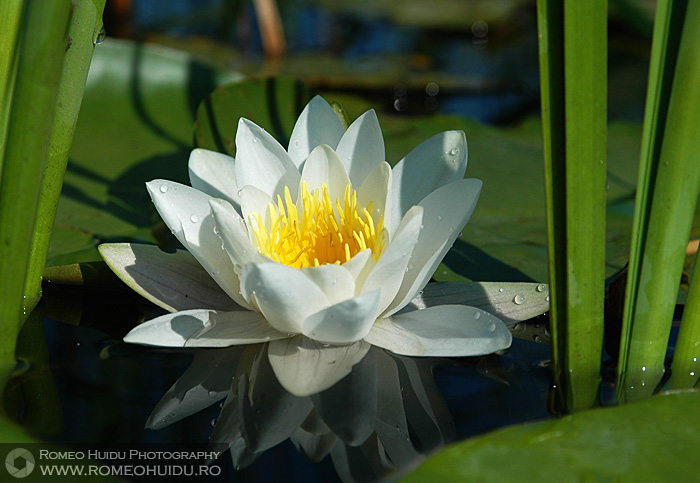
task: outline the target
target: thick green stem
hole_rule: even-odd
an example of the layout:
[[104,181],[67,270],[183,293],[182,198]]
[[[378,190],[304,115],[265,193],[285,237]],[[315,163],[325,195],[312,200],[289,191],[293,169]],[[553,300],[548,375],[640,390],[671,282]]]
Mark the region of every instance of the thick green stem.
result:
[[20,36],[17,45],[18,52],[15,83],[8,119],[7,137],[2,155],[2,169],[0,176],[0,273],[0,361],[13,359],[16,336],[23,320],[30,309],[23,298],[23,292],[31,250],[28,241],[32,239],[35,217],[39,201],[41,183],[53,121],[58,89],[67,43],[67,32],[71,10],[71,0],[56,0],[49,2],[26,2],[20,26]]
[[605,255],[606,107],[607,12],[605,0],[538,0],[538,7],[546,194],[552,311],[551,315],[554,356],[555,410],[567,412],[591,407],[597,403],[602,345]]
[[54,123],[49,144],[48,156],[43,177],[39,203],[25,288],[25,295],[28,304],[33,306],[40,296],[42,275],[44,268],[71,144],[82,100],[86,80],[96,40],[102,28],[102,14],[106,0],[78,0],[73,3],[73,11],[69,28],[69,42],[65,57],[63,71],[59,85]]

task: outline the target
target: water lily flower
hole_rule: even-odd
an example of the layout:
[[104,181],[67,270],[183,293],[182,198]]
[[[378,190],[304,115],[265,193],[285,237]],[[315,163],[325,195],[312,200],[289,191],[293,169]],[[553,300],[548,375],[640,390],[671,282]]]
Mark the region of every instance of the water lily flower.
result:
[[[418,309],[408,304],[420,293],[474,211],[482,185],[480,180],[464,178],[467,162],[467,144],[463,131],[443,131],[417,146],[393,168],[386,162],[383,136],[374,110],[367,111],[345,130],[330,105],[317,96],[304,109],[293,130],[288,149],[284,149],[269,133],[245,118],[238,125],[235,157],[195,148],[189,161],[191,187],[165,180],[152,180],[146,186],[161,217],[189,253],[166,254],[153,247],[110,243],[99,248],[104,259],[125,282],[170,313],[137,326],[123,339],[127,342],[160,346],[227,346],[271,341],[267,355],[282,385],[298,395],[311,394],[340,380],[367,353],[370,344],[407,356],[471,356],[491,353],[509,347],[512,335],[497,317],[479,308],[460,305],[441,305]],[[310,382],[308,365],[314,366]]]

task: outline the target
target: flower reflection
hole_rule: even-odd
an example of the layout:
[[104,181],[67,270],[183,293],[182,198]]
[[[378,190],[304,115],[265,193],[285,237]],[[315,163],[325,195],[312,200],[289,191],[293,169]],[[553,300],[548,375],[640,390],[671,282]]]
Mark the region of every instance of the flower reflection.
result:
[[191,365],[157,405],[147,423],[150,429],[159,429],[206,408],[226,397],[210,440],[211,444],[225,444],[230,450],[234,466],[239,469],[249,466],[265,451],[290,439],[301,453],[317,463],[329,455],[340,478],[345,481],[362,481],[394,478],[418,465],[427,454],[455,438],[455,432],[451,417],[434,384],[431,371],[436,359],[417,359],[394,355],[375,347],[369,348],[347,376],[328,389],[306,396],[297,396],[284,389],[277,379],[268,357],[269,343],[197,352]]

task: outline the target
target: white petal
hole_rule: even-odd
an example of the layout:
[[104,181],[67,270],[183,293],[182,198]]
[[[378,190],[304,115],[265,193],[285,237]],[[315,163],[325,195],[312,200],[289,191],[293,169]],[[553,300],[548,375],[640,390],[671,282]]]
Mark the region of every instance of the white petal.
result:
[[164,180],[155,180],[147,183],[148,191],[161,217],[178,239],[226,293],[237,303],[245,308],[249,308],[248,303],[241,297],[239,287],[240,282],[232,263],[225,251],[221,249],[221,241],[214,231],[215,225],[209,202],[212,198],[208,195],[191,187]]
[[284,187],[288,186],[294,200],[299,180],[299,172],[286,151],[269,133],[252,122],[242,118],[238,125],[236,137],[236,179],[239,186],[243,187],[249,185],[256,187],[274,198],[278,194],[283,193]]
[[236,182],[235,173],[235,159],[227,155],[205,149],[197,148],[191,152],[188,165],[189,171],[190,184],[196,189],[204,192],[212,197],[225,199],[234,205],[233,206],[240,212],[240,197],[238,193],[239,188]]
[[141,324],[132,329],[124,338],[125,342],[138,344],[167,347],[201,346],[218,347],[256,343],[283,338],[288,336],[271,329],[257,312],[244,311],[221,312],[210,310],[188,310],[164,315]]
[[150,429],[160,429],[208,407],[214,404],[226,396],[231,385],[231,377],[239,360],[243,347],[195,352],[192,363],[163,397],[153,410],[145,426]]
[[268,355],[270,363],[281,385],[291,393],[298,396],[306,396],[320,392],[329,388],[351,372],[353,366],[359,362],[367,353],[370,347],[366,342],[360,341],[350,345],[338,346],[326,346],[302,336],[297,336],[289,339],[270,342],[268,349]]
[[349,127],[338,144],[336,151],[344,164],[354,186],[359,186],[376,165],[385,161],[385,150],[384,141],[375,110],[369,110],[356,119]]
[[361,287],[370,271],[374,267],[375,263],[370,249],[366,249],[358,253],[346,262],[342,264],[342,267],[350,273],[354,281],[356,294],[359,294],[358,287]]
[[98,248],[101,255],[113,271],[131,288],[155,304],[171,312],[192,309],[217,309],[232,310],[236,307],[231,299],[202,267],[196,259],[186,250],[178,250],[172,254],[161,251],[157,246],[121,243],[117,244],[102,244]]
[[267,263],[259,264],[251,263],[243,267],[241,280],[242,284],[243,296],[249,301],[252,293],[259,308],[269,323],[277,330],[287,333],[301,333],[302,323],[308,316],[326,308],[331,304],[321,289],[302,272],[292,267],[276,263]]
[[264,258],[251,243],[246,224],[230,203],[223,200],[213,199],[210,203],[217,230],[226,250],[234,265],[242,266],[247,263],[254,262],[263,262]]
[[423,216],[423,208],[415,207],[409,211],[396,232],[394,239],[384,251],[362,286],[362,293],[367,293],[376,290],[381,290],[380,311],[384,311],[394,299],[408,270],[409,264],[417,242],[420,236]]
[[510,331],[499,319],[480,309],[465,306],[447,305],[415,311],[377,320],[365,340],[373,344],[398,354],[413,356],[427,356],[450,357],[473,356],[489,354],[509,347],[512,339]]
[[259,312],[249,311],[227,312],[213,312],[209,312],[209,317],[202,328],[188,339],[185,345],[189,347],[227,347],[232,345],[253,344],[286,338],[288,335],[273,329]]
[[460,233],[470,218],[474,210],[481,190],[482,182],[476,179],[462,179],[442,187],[425,198],[417,206],[423,206],[423,226],[416,245],[401,287],[385,315],[390,315],[407,305],[427,283],[437,267]]
[[251,216],[254,212],[260,215],[266,228],[269,228],[270,223],[269,206],[274,201],[268,194],[253,186],[246,186],[241,189],[241,205],[242,217],[251,232],[251,223],[255,223],[251,220]]
[[321,96],[315,96],[306,106],[297,120],[291,135],[288,152],[291,158],[298,168],[301,165],[315,147],[325,143],[335,150],[344,133],[343,126],[332,107]]
[[301,180],[306,182],[310,193],[317,189],[320,190],[323,184],[327,184],[331,201],[334,202],[338,198],[343,199],[345,187],[350,183],[349,178],[341,161],[337,154],[328,145],[320,145],[312,151],[305,163],[302,171]]
[[432,192],[445,185],[463,178],[467,164],[467,144],[464,132],[460,131],[448,131],[436,135],[423,142],[404,157],[393,169],[391,196],[392,214],[392,226],[397,227],[399,221],[410,208],[418,203]]
[[352,274],[344,265],[326,264],[325,265],[306,267],[298,269],[303,273],[311,280],[320,287],[327,297],[330,304],[335,304],[351,298],[355,295],[355,282]]
[[423,309],[439,305],[451,305],[455,304],[466,305],[479,308],[496,316],[508,326],[542,314],[549,310],[549,287],[545,284],[513,282],[480,282],[460,283],[428,283],[420,294],[413,299],[402,311]]
[[302,333],[313,340],[333,344],[345,344],[358,341],[367,335],[379,312],[380,291],[376,290],[331,306],[308,317],[302,324]]
[[[384,228],[387,228],[391,234],[392,232],[390,225],[391,220],[390,203],[388,203],[392,177],[392,171],[390,166],[387,162],[382,162],[375,167],[364,180],[358,191],[358,201],[361,206],[367,207],[371,202],[373,206],[371,214],[375,223],[378,223],[381,217],[384,216]],[[394,227],[398,226],[398,220],[397,223]]]

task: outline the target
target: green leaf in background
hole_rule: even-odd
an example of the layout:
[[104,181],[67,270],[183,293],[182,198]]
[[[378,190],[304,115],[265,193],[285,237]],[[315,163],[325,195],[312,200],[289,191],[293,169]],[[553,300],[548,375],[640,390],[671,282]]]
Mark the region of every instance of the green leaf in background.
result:
[[699,467],[691,454],[700,444],[700,390],[662,394],[647,400],[624,406],[585,411],[553,420],[507,428],[454,445],[430,458],[427,462],[402,481],[411,482],[439,481],[443,482],[484,481],[552,481],[562,482],[601,481],[697,481]]
[[192,126],[196,109],[200,101],[220,84],[238,79],[240,75],[230,71],[218,71],[193,60],[190,56],[171,50],[108,39],[95,50],[67,169],[48,256],[48,265],[101,260],[95,246],[103,240],[136,240],[152,243],[161,235],[151,230],[159,224],[143,183],[155,178],[165,178],[187,183],[187,161],[192,145]]
[[[187,161],[192,147],[192,128],[198,103],[226,79],[235,80],[236,74],[212,70],[181,53],[162,48],[106,39],[95,51],[71,154],[49,254],[50,266],[100,260],[95,244],[104,240],[154,243],[170,235],[156,214],[143,183],[160,177],[187,183]],[[481,178],[485,183],[474,215],[434,276],[441,281],[547,281],[547,257],[543,189],[541,128],[538,118],[509,129],[493,128],[453,114],[411,118],[379,111],[378,116],[384,134],[388,161],[393,165],[417,145],[434,134],[457,128],[466,131],[469,147],[468,177]],[[606,276],[611,277],[625,266],[628,255],[641,126],[634,123],[614,123],[609,127],[608,172],[607,261]],[[235,124],[241,115],[248,115],[274,134],[276,127],[267,121],[265,100],[242,113],[233,102],[215,106],[216,112],[229,112],[213,118],[228,125],[216,127],[228,139],[235,139]],[[295,93],[299,87],[287,79],[275,81],[274,98],[286,139],[304,102],[282,103],[278,95],[283,88]],[[334,92],[323,94],[328,101],[338,101],[351,120],[377,105],[358,96]],[[216,98],[234,100],[244,89],[259,89],[266,81],[253,80],[216,91]],[[214,136],[204,130],[204,118],[195,128],[196,144],[211,149],[218,149]]]

